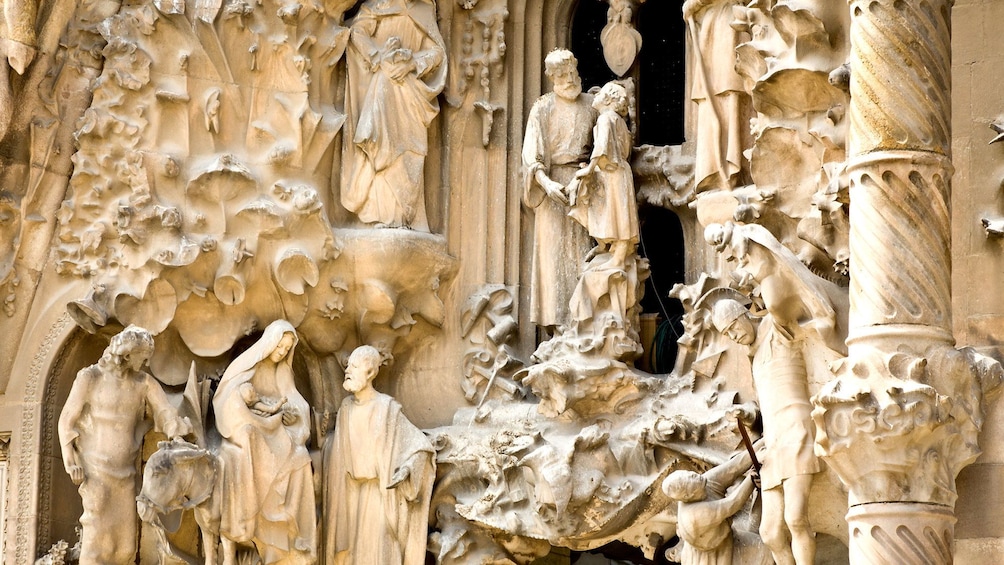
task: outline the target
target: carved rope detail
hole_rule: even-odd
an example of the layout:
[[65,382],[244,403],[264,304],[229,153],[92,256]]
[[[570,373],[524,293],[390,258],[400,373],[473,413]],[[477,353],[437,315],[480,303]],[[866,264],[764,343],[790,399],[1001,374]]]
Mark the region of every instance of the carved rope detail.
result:
[[933,151],[950,156],[951,130],[951,103],[950,2],[945,0],[859,0],[851,3],[852,22],[851,31],[852,52],[851,57],[851,130],[848,149],[851,155],[886,149]]
[[851,181],[851,278],[850,297],[852,313],[851,328],[852,337],[859,329],[871,326],[895,324],[921,324],[951,331],[950,182],[952,167],[948,158],[932,153],[882,151],[855,159],[849,169]]

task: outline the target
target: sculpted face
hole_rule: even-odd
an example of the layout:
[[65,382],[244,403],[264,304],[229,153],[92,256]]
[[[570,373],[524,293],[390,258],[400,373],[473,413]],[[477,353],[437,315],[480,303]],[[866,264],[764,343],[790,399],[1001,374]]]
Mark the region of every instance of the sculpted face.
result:
[[742,345],[751,345],[755,339],[755,331],[751,321],[747,315],[742,315],[735,319],[723,332],[726,337]]
[[581,79],[575,67],[571,65],[564,65],[553,70],[551,74],[551,79],[553,83],[553,90],[555,94],[561,98],[568,100],[576,100],[582,91]]
[[291,333],[285,333],[280,341],[272,352],[269,357],[271,361],[277,363],[284,359],[292,347],[295,339]]
[[125,370],[132,371],[139,371],[148,358],[140,349],[131,342],[119,340],[114,340],[109,347],[110,358],[114,364]]
[[345,378],[343,384],[343,388],[349,392],[354,393],[364,389],[372,380],[377,374],[379,360],[369,356],[364,355],[352,354],[349,359],[348,364],[345,370]]

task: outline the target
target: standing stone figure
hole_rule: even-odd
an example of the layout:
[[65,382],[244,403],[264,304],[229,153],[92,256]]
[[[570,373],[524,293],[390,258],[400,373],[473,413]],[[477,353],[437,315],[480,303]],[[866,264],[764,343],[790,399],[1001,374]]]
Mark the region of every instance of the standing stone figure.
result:
[[552,331],[558,326],[566,326],[569,320],[569,303],[579,274],[581,262],[591,247],[586,229],[566,216],[569,211],[569,197],[564,186],[572,181],[581,164],[589,160],[592,142],[592,125],[596,123],[597,113],[592,107],[592,96],[583,93],[575,57],[570,51],[559,49],[549,53],[545,59],[545,73],[553,84],[553,92],[540,97],[531,108],[526,128],[522,154],[524,170],[524,204],[535,211],[530,287],[530,319],[537,325]]
[[586,227],[588,234],[608,248],[612,258],[596,268],[624,269],[627,255],[632,252],[639,239],[638,212],[630,159],[633,139],[624,118],[628,112],[628,95],[626,89],[616,82],[609,82],[594,97],[593,106],[599,113],[593,132],[594,145],[588,165],[576,173],[575,178],[581,181],[591,176],[593,182],[571,182],[569,189],[570,197],[576,199],[570,215]]
[[372,383],[379,371],[381,354],[372,346],[361,346],[349,356],[343,387],[353,395],[344,400],[338,413],[334,432],[328,436],[324,451],[324,522],[327,526],[324,552],[326,565],[423,565],[425,561],[429,509],[435,473],[435,452],[429,439],[402,414],[401,407],[393,398],[374,389]]
[[763,509],[760,534],[778,565],[810,565],[814,562],[815,538],[808,520],[808,498],[814,475],[822,469],[814,451],[815,426],[812,420],[805,349],[811,347],[814,355],[836,359],[846,353],[843,343],[845,317],[840,314],[846,306],[846,295],[837,286],[814,275],[762,225],[711,224],[705,232],[706,240],[720,251],[734,253],[746,274],[759,283],[761,296],[768,313],[757,325],[745,306],[731,298],[720,299],[712,306],[712,321],[718,331],[736,343],[750,347],[752,374],[763,420],[763,434],[766,451],[762,469]]
[[744,130],[748,130],[747,113],[743,103],[746,95],[742,78],[735,70],[736,48],[740,44],[739,32],[730,26],[734,18],[732,7],[745,4],[740,0],[685,0],[682,12],[690,30],[690,38],[696,61],[696,70],[692,81],[691,98],[697,105],[695,178],[698,190],[735,187],[738,181],[744,144],[742,138]]
[[232,362],[223,375],[213,400],[218,430],[223,438],[219,453],[223,472],[223,497],[220,529],[226,565],[232,565],[238,544],[253,544],[264,564],[310,564],[316,561],[316,533],[315,502],[311,462],[306,446],[309,436],[309,404],[295,388],[292,361],[297,338],[295,330],[289,322],[278,320],[266,327],[260,339]]
[[346,57],[348,69],[346,108],[349,118],[345,132],[344,178],[341,199],[343,205],[364,223],[428,231],[424,189],[424,169],[428,148],[429,126],[440,110],[437,97],[445,85],[447,69],[445,43],[437,25],[434,3],[430,0],[365,0],[352,22],[350,41]]
[[685,542],[680,560],[683,565],[730,565],[733,561],[733,534],[731,526],[731,518],[744,507],[754,489],[753,475],[748,475],[736,486],[736,480],[751,468],[751,458],[748,452],[744,451],[737,454],[724,463],[702,474],[684,470],[674,471],[664,481],[662,487],[665,494],[678,502],[677,515],[677,535]]
[[141,369],[150,358],[154,349],[153,337],[143,328],[130,326],[113,338],[98,363],[82,369],[77,375],[59,418],[58,430],[65,469],[79,489],[83,505],[80,561],[81,565],[133,563],[137,549],[138,516],[136,503],[138,462],[143,439],[150,426],[147,414],[152,414],[157,429],[173,439],[192,432],[189,420],[180,418],[157,381]]

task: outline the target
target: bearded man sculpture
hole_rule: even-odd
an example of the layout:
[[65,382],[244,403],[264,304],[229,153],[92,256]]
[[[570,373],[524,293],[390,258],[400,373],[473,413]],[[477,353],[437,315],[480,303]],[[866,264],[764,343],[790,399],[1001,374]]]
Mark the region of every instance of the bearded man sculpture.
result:
[[435,452],[429,439],[403,415],[400,405],[393,398],[374,389],[372,383],[379,371],[381,354],[372,346],[362,346],[352,352],[346,368],[344,386],[353,395],[344,400],[337,415],[335,432],[329,435],[325,447],[324,522],[329,525],[325,543],[325,563],[343,565],[421,565],[425,563],[428,517],[435,472]]

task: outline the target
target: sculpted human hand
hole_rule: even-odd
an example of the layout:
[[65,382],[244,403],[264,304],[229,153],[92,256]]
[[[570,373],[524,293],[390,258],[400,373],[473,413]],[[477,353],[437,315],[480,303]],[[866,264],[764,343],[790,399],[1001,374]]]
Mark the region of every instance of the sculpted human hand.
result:
[[65,461],[64,462],[66,471],[70,476],[73,484],[79,486],[83,481],[85,477],[84,472],[79,459],[79,454],[73,446],[64,452]]
[[67,473],[69,474],[74,485],[78,486],[81,485],[85,477],[83,469],[80,465],[68,465],[66,468]]
[[544,183],[543,187],[548,196],[557,203],[568,206],[569,202],[567,195],[565,193],[563,185],[550,179],[547,179],[548,182]]
[[288,406],[282,409],[282,421],[283,425],[291,425],[295,423],[299,419],[299,415],[296,409]]
[[386,489],[393,489],[409,478],[410,474],[410,469],[407,465],[403,465],[397,468],[394,472]]
[[385,63],[387,73],[392,80],[398,83],[402,82],[409,74],[416,71],[416,63],[412,58],[405,61],[398,61],[390,63]]

